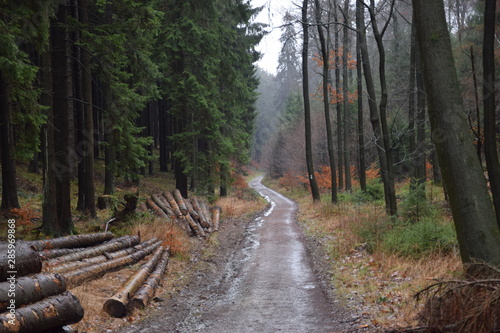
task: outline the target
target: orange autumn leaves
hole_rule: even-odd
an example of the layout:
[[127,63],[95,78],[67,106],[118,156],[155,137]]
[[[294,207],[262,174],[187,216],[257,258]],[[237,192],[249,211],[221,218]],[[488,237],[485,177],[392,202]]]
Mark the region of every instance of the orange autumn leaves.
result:
[[[342,68],[344,64],[343,53],[343,48],[341,47],[337,50],[331,50],[329,53],[329,69],[338,69]],[[344,101],[344,93],[342,88],[336,89],[329,84],[328,88],[329,94],[330,104],[343,103]],[[356,60],[352,58],[351,54],[348,52],[347,59],[347,66],[348,70],[356,69]],[[322,100],[324,96],[323,91],[323,84],[320,84],[317,91],[311,97],[318,100]],[[358,94],[357,90],[353,92],[347,92],[347,103],[354,103],[357,98]],[[323,59],[318,53],[312,58],[316,63],[318,67],[322,67],[324,63]]]
[[[307,176],[303,175],[295,175],[291,172],[287,172],[283,177],[279,179],[279,185],[291,191],[294,187],[302,186],[309,189],[309,181]],[[331,189],[331,168],[325,165],[321,165],[319,171],[315,171],[315,177],[321,192],[326,193]],[[368,180],[380,178],[380,169],[374,163],[370,168],[365,171],[367,181]],[[351,177],[353,186],[359,186],[359,182],[357,178],[358,173],[355,167],[351,165]],[[336,176],[338,180],[338,173]]]

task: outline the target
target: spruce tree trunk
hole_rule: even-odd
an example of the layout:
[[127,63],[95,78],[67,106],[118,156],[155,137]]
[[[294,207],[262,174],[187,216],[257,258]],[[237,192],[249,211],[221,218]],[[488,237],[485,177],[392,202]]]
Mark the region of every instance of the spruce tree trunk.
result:
[[473,138],[467,124],[452,52],[451,44],[442,0],[413,0],[413,4],[418,43],[423,65],[423,72],[433,139],[435,143],[445,185],[449,195],[449,199],[459,242],[461,257],[464,262],[481,261],[500,267],[500,230],[486,185],[481,166],[478,161],[473,143]]
[[43,191],[42,214],[43,219],[42,226],[43,231],[48,234],[57,227],[58,223],[57,210],[56,204],[57,200],[56,193],[55,154],[54,131],[54,116],[52,98],[52,85],[51,62],[50,52],[46,52],[41,55],[42,68],[41,83],[43,90],[41,97],[41,104],[47,107],[46,115],[47,117],[47,122],[42,129],[42,133],[43,137],[42,141],[43,159]]
[[55,132],[54,130],[55,156],[56,161],[55,168],[55,176],[56,197],[57,215],[58,225],[52,230],[47,230],[51,235],[70,234],[73,230],[73,225],[71,213],[71,196],[70,185],[72,170],[72,164],[70,130],[73,126],[72,121],[73,121],[72,78],[69,38],[68,34],[64,25],[67,21],[68,11],[68,7],[65,3],[59,6],[55,21],[53,21],[51,29],[52,49],[53,100],[54,120]]
[[484,150],[491,190],[492,192],[498,225],[500,226],[500,165],[498,155],[496,137],[497,137],[496,128],[496,92],[495,83],[496,79],[495,66],[495,44],[495,32],[496,0],[485,0],[485,14],[483,52],[483,87],[484,119]]
[[[93,218],[97,217],[96,210],[95,190],[94,167],[94,132],[93,109],[92,79],[91,72],[91,57],[88,51],[82,49],[81,54],[82,70],[81,68],[82,84],[83,116],[83,127],[81,141],[77,145],[77,151],[81,156],[81,161],[82,171],[79,177],[79,200],[78,205],[82,211],[86,212]],[[88,24],[88,0],[79,0],[80,18],[82,25]]]
[[0,73],[0,145],[2,177],[2,194],[1,209],[9,210],[15,208],[20,208],[17,195],[16,174],[16,166],[14,156],[14,139],[12,127],[12,114],[8,83],[2,73]]
[[[339,49],[339,29],[335,29],[334,36],[334,47],[335,57],[334,61],[335,69],[335,100],[337,120],[337,143],[338,165],[338,187],[341,191],[344,187],[344,173],[343,152],[342,154],[343,149],[342,138],[343,140],[342,131],[342,110],[340,102],[338,97],[341,89],[340,78],[341,72],[339,64],[340,64]],[[338,22],[338,5],[337,0],[334,0],[334,6],[333,10],[334,22]]]
[[308,0],[303,0],[302,11],[303,40],[302,62],[303,84],[304,113],[305,121],[305,131],[306,153],[306,161],[309,180],[313,201],[320,201],[320,195],[314,171],[313,157],[312,152],[312,140],[311,117],[309,89],[308,61],[309,35],[308,26],[308,11],[307,13]]

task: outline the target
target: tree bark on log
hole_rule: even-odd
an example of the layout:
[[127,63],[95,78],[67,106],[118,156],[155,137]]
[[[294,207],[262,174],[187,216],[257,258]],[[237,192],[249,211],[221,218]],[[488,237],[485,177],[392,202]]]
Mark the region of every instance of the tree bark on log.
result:
[[149,208],[152,209],[156,216],[166,219],[170,218],[168,216],[151,198],[147,198],[146,201]]
[[185,201],[180,192],[177,188],[173,192],[174,199],[175,199],[177,203],[182,214],[185,215],[189,212],[188,211],[184,201]]
[[125,236],[117,239],[108,243],[89,248],[82,251],[66,255],[56,258],[52,259],[47,262],[45,266],[49,267],[59,265],[63,263],[68,262],[79,260],[86,258],[97,256],[105,252],[111,252],[119,250],[125,248],[131,247],[138,244],[140,240],[140,236]]
[[146,256],[154,251],[159,245],[162,242],[160,241],[141,250],[136,251],[126,256],[110,260],[106,262],[94,264],[80,269],[60,274],[66,279],[67,285],[70,288],[77,286],[83,282],[92,278],[96,278],[101,276],[112,270],[131,264],[135,263],[141,260]]
[[201,200],[200,205],[201,206],[204,216],[205,214],[205,218],[209,225],[209,227],[213,227],[213,224],[212,217],[209,211],[210,211],[206,202],[202,201]]
[[182,217],[183,215],[175,199],[171,193],[166,191],[162,193],[164,194],[163,195],[167,200],[174,211],[177,217]]
[[103,233],[85,234],[79,235],[75,235],[44,240],[40,240],[32,241],[28,242],[30,246],[33,246],[37,251],[41,251],[46,249],[63,248],[70,248],[85,247],[95,245],[111,239],[115,236],[110,232]]
[[0,313],[7,311],[10,304],[12,293],[15,293],[15,307],[17,309],[24,305],[37,302],[51,296],[60,294],[66,291],[66,283],[62,276],[56,273],[51,273],[49,274],[39,274],[32,277],[21,277],[15,281],[15,284],[8,281],[0,283]]
[[33,273],[40,273],[42,266],[42,261],[36,250],[31,246],[29,242],[18,241],[14,244],[6,243],[7,242],[0,243],[0,282],[6,281],[14,270],[17,277]]
[[0,332],[31,333],[43,332],[44,331],[79,322],[83,317],[84,311],[77,297],[68,291],[62,294],[49,297],[39,302],[15,310],[14,319],[10,318],[11,313],[4,313],[0,314]]
[[131,276],[127,280],[118,290],[115,294],[104,303],[103,307],[104,311],[113,317],[123,317],[126,313],[126,306],[131,298],[132,298],[135,292],[139,288],[156,266],[164,249],[163,246],[159,246],[149,260],[145,263]]
[[189,225],[196,235],[202,237],[206,237],[206,235],[202,227],[195,221],[194,221],[190,215],[186,215],[185,218]]
[[50,269],[51,272],[60,273],[66,272],[72,270],[79,269],[83,267],[105,262],[114,259],[126,256],[154,244],[157,243],[156,245],[159,246],[162,242],[156,238],[152,238],[151,240],[145,241],[138,245],[118,251],[109,253],[105,252],[101,255],[95,257],[83,259],[82,261],[76,261],[57,266]]
[[56,249],[48,250],[38,251],[39,256],[44,260],[52,259],[58,257],[69,254],[85,250],[87,248],[72,248],[70,249]]
[[200,218],[199,214],[195,211],[191,202],[189,199],[185,199],[185,204],[188,211],[188,215],[189,213],[195,221],[200,222]]
[[221,207],[217,205],[212,208],[212,219],[214,227],[214,231],[218,231],[219,230],[220,220]]
[[163,253],[160,260],[157,265],[155,269],[148,278],[136,292],[134,296],[127,305],[127,310],[130,314],[134,309],[144,309],[150,302],[153,297],[158,286],[160,285],[166,270],[168,264],[170,252],[168,246]]
[[193,208],[197,213],[198,215],[200,220],[199,221],[200,223],[203,227],[210,226],[204,213],[200,205],[200,201],[195,197],[191,197],[191,201]]
[[158,207],[162,209],[166,214],[174,220],[175,220],[175,214],[173,210],[171,209],[169,205],[168,206],[162,201],[158,195],[153,194],[151,197]]

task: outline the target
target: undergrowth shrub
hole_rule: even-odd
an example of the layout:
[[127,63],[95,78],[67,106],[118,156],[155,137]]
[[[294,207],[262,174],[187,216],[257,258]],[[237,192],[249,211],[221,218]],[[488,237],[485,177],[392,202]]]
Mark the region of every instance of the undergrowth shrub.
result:
[[425,217],[432,218],[438,218],[439,213],[437,208],[426,198],[425,184],[414,184],[415,187],[407,190],[403,195],[403,199],[400,204],[399,209],[400,215],[403,220],[412,222],[416,222]]
[[383,251],[401,256],[410,257],[417,259],[427,256],[433,253],[450,253],[457,245],[456,234],[452,223],[441,223],[431,218],[422,218],[419,222],[413,223],[408,223],[400,224],[395,226],[384,234],[381,245]]

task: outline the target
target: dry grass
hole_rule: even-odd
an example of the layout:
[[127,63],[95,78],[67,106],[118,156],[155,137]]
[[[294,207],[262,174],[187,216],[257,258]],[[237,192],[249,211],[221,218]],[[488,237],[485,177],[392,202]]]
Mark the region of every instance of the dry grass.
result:
[[256,213],[264,209],[267,203],[264,203],[264,201],[259,199],[253,200],[246,200],[241,198],[235,197],[225,197],[217,199],[216,205],[219,205],[222,209],[222,217],[225,218],[240,217]]
[[190,244],[193,240],[187,234],[185,230],[180,227],[177,223],[163,220],[159,218],[155,218],[151,223],[138,223],[131,227],[130,234],[140,234],[142,240],[147,240],[155,237],[163,241],[162,245],[170,247],[170,252],[172,256],[177,256],[181,258],[185,258],[189,256]]

